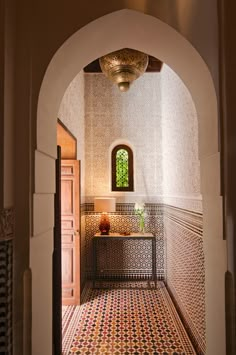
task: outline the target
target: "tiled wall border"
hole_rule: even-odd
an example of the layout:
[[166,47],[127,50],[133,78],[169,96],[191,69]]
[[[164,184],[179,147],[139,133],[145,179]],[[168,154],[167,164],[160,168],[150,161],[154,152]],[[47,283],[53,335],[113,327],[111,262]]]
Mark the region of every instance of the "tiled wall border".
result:
[[195,330],[186,320],[186,314],[184,314],[183,310],[179,305],[176,300],[176,295],[173,294],[170,288],[166,285],[168,292],[174,304],[176,309],[185,328],[198,355],[205,355],[206,351],[206,346],[205,339],[200,339]]
[[5,354],[12,355],[12,293],[13,271],[13,247],[14,225],[14,211],[12,207],[7,209],[3,209],[0,213],[0,354]]
[[164,216],[167,218],[180,225],[184,228],[189,230],[192,232],[196,233],[200,236],[204,235],[203,234],[203,217],[201,212],[190,211],[185,209],[180,208],[168,205],[164,205],[163,208]]
[[0,240],[4,240],[13,239],[14,227],[14,212],[13,208],[6,208],[8,209],[3,209],[0,213]]
[[[191,211],[172,206],[164,205],[164,221],[165,237],[166,244],[173,242],[173,238],[177,240],[182,233],[188,235],[196,241],[198,241],[197,245],[202,248],[203,240],[202,241],[203,231],[203,216],[201,212]],[[174,284],[169,284],[168,281],[168,263],[167,264],[167,288],[189,335],[199,355],[204,355],[206,346],[205,339],[205,328],[203,338],[198,332],[186,309],[181,297],[175,289],[175,283],[181,283],[181,275],[175,276],[176,278],[173,282]],[[199,310],[200,318],[195,319],[195,323],[204,321],[205,317],[205,306],[200,301],[200,304],[194,306]],[[195,285],[197,290],[196,292],[200,292],[203,300],[205,299],[204,274],[203,277],[203,284]],[[169,225],[172,225],[176,234],[167,235],[168,233]],[[199,250],[202,255],[201,269],[200,272],[204,269],[204,260],[203,249]],[[190,254],[189,257],[194,259],[194,252],[190,249],[185,252]],[[175,255],[175,262],[177,262],[181,255]],[[186,246],[181,245],[181,249]],[[167,254],[168,252],[168,244],[167,246]],[[179,252],[176,249],[176,254]],[[188,276],[185,274],[184,278]],[[166,240],[169,237],[169,241]],[[173,280],[169,280],[170,283]]]
[[[116,212],[112,213],[115,215],[116,214],[134,214],[134,207],[135,203],[116,203]],[[154,215],[158,213],[162,213],[163,208],[163,204],[159,203],[146,203],[145,206],[145,211],[147,214]],[[85,204],[81,204],[81,215],[93,213],[95,214],[94,209],[94,203],[83,203]]]

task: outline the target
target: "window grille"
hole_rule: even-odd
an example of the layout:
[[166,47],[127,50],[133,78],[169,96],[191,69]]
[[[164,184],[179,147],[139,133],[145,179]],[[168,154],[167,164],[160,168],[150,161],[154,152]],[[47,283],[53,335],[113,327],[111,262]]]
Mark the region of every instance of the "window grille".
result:
[[123,145],[117,145],[112,151],[112,191],[133,191],[133,153],[129,146]]

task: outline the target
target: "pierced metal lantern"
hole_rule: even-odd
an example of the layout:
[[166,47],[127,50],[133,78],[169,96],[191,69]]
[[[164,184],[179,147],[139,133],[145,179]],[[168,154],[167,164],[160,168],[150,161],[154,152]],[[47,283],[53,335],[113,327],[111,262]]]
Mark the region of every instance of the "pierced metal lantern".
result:
[[126,48],[110,53],[104,56],[99,59],[100,66],[102,71],[113,83],[118,84],[120,91],[124,92],[128,90],[131,83],[139,77],[145,72],[148,65],[148,55],[139,51],[127,48]]

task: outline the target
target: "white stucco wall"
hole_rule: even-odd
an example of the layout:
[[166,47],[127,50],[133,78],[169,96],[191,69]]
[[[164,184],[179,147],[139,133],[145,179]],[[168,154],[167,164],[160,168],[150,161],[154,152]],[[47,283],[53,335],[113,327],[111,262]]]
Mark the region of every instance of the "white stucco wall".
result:
[[[86,100],[85,113],[85,134],[86,146],[85,150],[86,178],[86,198],[92,202],[94,196],[102,196],[112,194],[119,197],[117,201],[124,202],[131,202],[143,198],[147,202],[156,201],[156,196],[162,195],[162,154],[161,150],[162,146],[161,117],[161,88],[160,73],[146,74],[134,82],[129,91],[125,93],[120,92],[117,87],[110,82],[103,74],[97,74],[93,75],[89,74],[85,74],[85,96]],[[111,157],[111,149],[114,145],[123,142],[129,144],[133,150],[134,154],[134,192],[126,193],[111,192],[111,169],[110,165]]]
[[165,196],[169,198],[179,198],[192,199],[193,209],[197,209],[198,204],[194,199],[200,200],[200,165],[198,155],[198,124],[196,111],[190,93],[182,81],[168,66],[164,65],[161,73],[146,74],[134,83],[129,92],[123,94],[101,74],[85,74],[85,121],[86,157],[85,161],[86,169],[86,198],[110,193],[110,154],[109,147],[117,141],[129,142],[134,149],[135,165],[134,173],[135,187],[134,196],[144,196],[151,201],[156,197]]
[[198,122],[196,110],[191,96],[189,91],[176,73],[172,70],[168,66],[164,65],[161,73],[162,93],[162,132],[163,138],[162,142],[163,160],[163,193],[167,203],[176,205],[190,209],[196,210],[201,209],[201,205],[198,201],[201,199],[200,192],[200,163],[198,153]]
[[[134,173],[135,191],[125,195],[135,199],[144,197],[146,202],[160,200],[162,196],[166,197],[167,202],[177,205],[186,200],[186,208],[191,208],[189,200],[191,200],[192,209],[199,209],[200,191],[200,165],[198,155],[198,123],[196,111],[190,93],[178,75],[165,64],[161,72],[152,74],[148,73],[132,84],[130,91],[122,93],[103,74],[85,74],[81,71],[70,84],[65,93],[59,109],[58,117],[77,138],[77,151],[78,157],[81,161],[82,177],[82,195],[86,195],[86,200],[92,202],[94,196],[111,195],[111,174],[110,157],[111,149],[114,145],[122,142],[130,144],[134,152]],[[121,193],[114,193],[120,200],[125,202]]]

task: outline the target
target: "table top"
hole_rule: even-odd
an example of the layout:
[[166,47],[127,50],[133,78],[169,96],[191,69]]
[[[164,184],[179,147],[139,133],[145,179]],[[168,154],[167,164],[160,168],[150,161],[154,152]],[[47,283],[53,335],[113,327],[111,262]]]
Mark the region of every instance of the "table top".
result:
[[146,238],[155,238],[152,233],[136,233],[124,234],[116,232],[117,233],[111,233],[108,235],[102,235],[99,233],[97,233],[93,236],[96,238],[111,238],[109,239],[116,238],[141,238],[139,239]]

